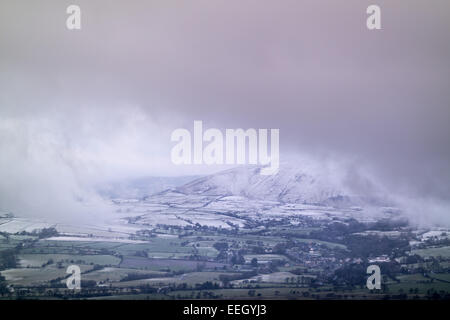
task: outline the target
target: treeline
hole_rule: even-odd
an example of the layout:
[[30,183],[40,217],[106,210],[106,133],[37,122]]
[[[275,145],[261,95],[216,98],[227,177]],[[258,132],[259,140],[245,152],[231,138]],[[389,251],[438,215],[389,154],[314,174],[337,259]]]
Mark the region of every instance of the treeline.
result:
[[53,227],[48,227],[50,228],[46,228],[34,230],[32,232],[22,231],[15,234],[20,235],[36,236],[40,239],[43,239],[58,236],[59,234],[57,230]]
[[390,255],[402,255],[406,251],[410,251],[409,242],[407,239],[397,238],[394,239],[386,237],[382,237],[374,235],[348,235],[345,239],[344,243],[350,251],[352,256],[357,257],[361,257],[366,258],[370,256],[376,256],[385,254]]
[[365,231],[368,229],[367,225],[361,223],[354,219],[349,219],[346,224],[338,222],[332,223],[326,226],[324,229],[311,231],[308,236],[299,236],[299,238],[305,237],[306,238],[310,238],[330,242],[343,243],[345,237],[352,233],[356,233]]
[[[368,263],[354,263],[352,264],[346,265],[336,270],[329,280],[332,284],[337,285],[343,285],[351,287],[356,286],[365,285],[368,277],[367,271]],[[396,277],[397,274],[401,273],[401,267],[399,263],[393,262],[387,262],[383,263],[378,264],[381,270],[381,274],[386,276],[397,282],[400,282]]]
[[307,237],[319,240],[343,244],[347,246],[351,256],[366,258],[372,256],[376,256],[384,254],[391,255],[400,255],[405,251],[410,251],[408,236],[401,236],[397,238],[389,238],[384,236],[374,235],[360,235],[356,234],[369,230],[381,230],[386,231],[395,229],[403,226],[404,221],[380,221],[371,225],[363,224],[351,218],[346,224],[340,223],[332,223],[321,230],[311,231]]

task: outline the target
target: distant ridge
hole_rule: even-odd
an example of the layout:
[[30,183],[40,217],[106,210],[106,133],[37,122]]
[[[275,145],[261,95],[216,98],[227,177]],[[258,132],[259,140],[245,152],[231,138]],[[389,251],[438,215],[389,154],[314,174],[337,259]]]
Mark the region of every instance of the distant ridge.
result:
[[385,201],[373,195],[356,194],[341,181],[325,172],[319,172],[306,167],[295,167],[287,165],[281,167],[277,174],[266,176],[260,174],[261,166],[243,166],[223,171],[193,180],[173,190],[188,195],[225,196],[240,196],[252,199],[276,201],[283,203],[296,203],[344,207],[356,206],[368,204],[375,205],[389,205]]

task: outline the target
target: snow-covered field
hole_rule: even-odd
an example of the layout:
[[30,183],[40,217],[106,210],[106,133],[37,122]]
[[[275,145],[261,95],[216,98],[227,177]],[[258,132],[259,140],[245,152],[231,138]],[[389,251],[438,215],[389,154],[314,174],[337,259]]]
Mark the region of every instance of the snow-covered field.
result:
[[[288,203],[255,199],[250,199],[240,196],[227,196],[223,197],[185,194],[171,191],[149,197],[130,206],[126,203],[126,210],[122,208],[117,210],[121,212],[126,211],[129,217],[140,217],[132,222],[137,225],[155,226],[159,224],[183,226],[200,224],[201,225],[228,229],[237,226],[244,228],[247,222],[262,222],[273,219],[291,219],[296,224],[299,217],[305,217],[313,220],[332,221],[352,218],[362,221],[369,222],[376,221],[381,218],[389,218],[394,214],[382,207],[354,208],[335,208],[328,206],[320,205]],[[118,207],[125,206],[117,203]]]
[[[11,218],[6,221],[0,221],[0,232],[14,233],[23,232],[21,231],[30,232],[39,229],[51,227],[54,224],[43,222],[22,218]],[[6,219],[1,219],[4,220]]]
[[24,231],[30,232],[34,230],[52,226],[56,228],[61,235],[66,237],[105,239],[128,239],[141,229],[153,229],[159,225],[180,226],[194,226],[198,225],[225,229],[254,227],[270,220],[281,220],[296,224],[302,219],[327,222],[339,221],[343,223],[351,218],[364,222],[372,222],[399,215],[395,208],[374,205],[374,200],[365,203],[336,181],[328,181],[327,175],[321,174],[314,176],[300,169],[290,168],[284,169],[274,176],[261,176],[257,167],[242,167],[225,171],[195,180],[182,186],[138,199],[112,199],[110,220],[100,225],[53,224],[48,222],[6,217],[0,218],[0,231],[12,233]]
[[103,238],[99,237],[86,237],[64,236],[55,236],[57,237],[52,237],[45,239],[47,240],[60,241],[73,241],[94,242],[108,242],[129,243],[136,244],[141,243],[147,243],[144,241],[127,239],[119,238],[115,238],[107,237]]

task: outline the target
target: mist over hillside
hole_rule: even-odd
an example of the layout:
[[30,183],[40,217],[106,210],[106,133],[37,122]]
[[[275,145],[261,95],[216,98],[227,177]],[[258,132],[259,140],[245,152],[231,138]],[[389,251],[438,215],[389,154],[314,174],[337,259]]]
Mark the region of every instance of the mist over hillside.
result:
[[369,194],[365,194],[346,181],[340,180],[339,175],[328,172],[328,168],[314,168],[303,165],[284,164],[275,175],[260,175],[261,166],[244,166],[223,171],[197,179],[175,189],[186,194],[226,196],[242,196],[250,199],[276,201],[283,203],[294,203],[327,205],[335,207],[369,205],[388,206],[393,204],[388,201],[386,196],[382,197],[373,184]]
[[177,188],[199,177],[197,176],[182,176],[178,177],[149,177],[130,179],[115,181],[103,184],[98,187],[98,191],[100,195],[108,199],[120,198],[131,199],[137,199],[169,189]]

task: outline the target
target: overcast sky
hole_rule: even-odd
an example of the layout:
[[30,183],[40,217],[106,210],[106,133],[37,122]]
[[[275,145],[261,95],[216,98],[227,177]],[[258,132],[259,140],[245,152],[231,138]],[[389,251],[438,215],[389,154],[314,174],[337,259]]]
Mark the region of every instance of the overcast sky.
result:
[[[181,126],[192,130],[193,120],[203,120],[205,127],[226,128],[280,128],[281,159],[297,155],[306,155],[326,161],[342,161],[377,178],[387,190],[424,211],[435,211],[437,219],[450,221],[447,203],[450,198],[450,2],[446,0],[400,0],[394,1],[366,0],[281,0],[186,0],[129,1],[89,0],[53,1],[1,0],[0,9],[0,209],[23,212],[60,212],[74,207],[68,205],[75,198],[96,200],[91,190],[102,181],[137,176],[199,174],[205,167],[174,167],[170,160],[170,133]],[[70,31],[65,28],[66,9],[69,4],[78,4],[82,11],[82,30]],[[382,30],[370,31],[366,28],[366,7],[376,3],[382,8]]]

